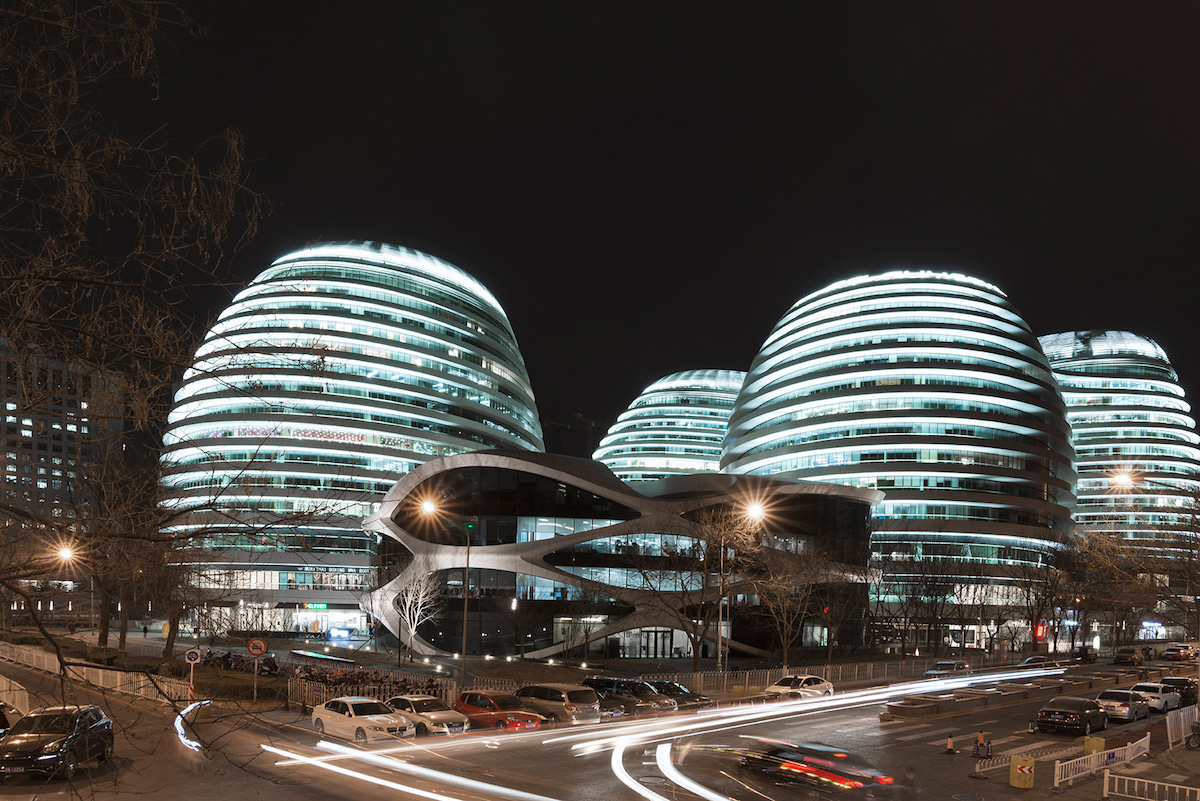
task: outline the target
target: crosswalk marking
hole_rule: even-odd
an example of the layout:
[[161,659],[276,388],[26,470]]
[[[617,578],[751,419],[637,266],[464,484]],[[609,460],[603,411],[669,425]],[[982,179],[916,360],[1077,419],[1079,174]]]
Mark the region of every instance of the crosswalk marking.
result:
[[928,729],[933,724],[923,723],[911,724],[897,728],[890,728],[885,730],[877,731],[876,734],[881,734],[891,735],[907,731],[914,731],[920,729]]
[[1001,752],[1001,756],[1013,755],[1043,747],[1056,744],[1061,744],[1065,747],[1069,744],[1060,739],[1058,740],[1041,740],[1033,742],[1017,748],[1011,749]]
[[922,732],[915,734],[897,738],[902,741],[910,741],[938,734],[948,734],[959,730],[956,728],[952,727],[938,730]]
[[1001,744],[1017,740],[1022,740],[1022,737],[1014,736],[1009,736],[1003,738],[992,740],[993,747]]
[[[1170,783],[1178,783],[1189,778],[1187,774],[1170,774],[1165,777],[1163,781]],[[1152,765],[1153,763],[1146,761],[1143,765]]]

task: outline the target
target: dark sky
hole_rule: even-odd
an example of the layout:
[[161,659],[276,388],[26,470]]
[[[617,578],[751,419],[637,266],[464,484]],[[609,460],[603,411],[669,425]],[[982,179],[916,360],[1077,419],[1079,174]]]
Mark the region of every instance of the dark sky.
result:
[[208,36],[181,42],[164,60],[162,94],[153,111],[182,139],[238,126],[254,162],[250,183],[273,198],[276,211],[236,265],[247,281],[276,257],[317,239],[370,239],[414,247],[456,264],[487,285],[507,311],[528,365],[550,449],[585,454],[582,437],[559,426],[580,413],[606,427],[646,384],[672,371],[701,368],[746,369],[771,328],[795,300],[840,278],[906,266],[965,271],[1002,287],[1038,334],[1085,328],[1123,328],[1152,337],[1166,348],[1190,393],[1200,387],[1200,354],[1194,349],[1200,124],[1200,7],[1193,4],[1044,4],[533,2],[322,3],[207,0],[194,11]]

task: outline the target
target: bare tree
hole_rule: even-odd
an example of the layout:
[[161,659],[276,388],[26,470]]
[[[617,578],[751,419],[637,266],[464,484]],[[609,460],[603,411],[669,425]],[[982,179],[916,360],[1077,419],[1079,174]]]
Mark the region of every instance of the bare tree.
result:
[[[0,334],[10,377],[22,387],[7,414],[21,420],[53,415],[64,381],[87,381],[86,418],[76,422],[96,440],[109,436],[111,448],[140,465],[157,461],[157,436],[164,423],[172,386],[190,360],[200,322],[192,314],[199,293],[227,283],[228,256],[254,232],[263,209],[261,197],[245,188],[242,138],[233,128],[191,148],[169,139],[162,130],[137,130],[137,121],[119,117],[139,85],[150,98],[158,92],[156,50],[169,34],[194,31],[188,15],[177,6],[148,0],[68,0],[56,3],[19,0],[0,9],[0,151],[4,156],[0,179]],[[94,483],[113,480],[115,457],[90,455],[64,467],[61,479],[81,502],[68,514],[57,515],[9,496],[0,500],[0,587],[12,595],[28,595],[30,578],[61,573],[64,565],[47,562],[48,544],[80,546],[102,599],[100,619],[106,626],[108,601],[131,594],[130,553],[148,541],[171,546],[155,529],[153,478],[144,474],[139,488],[110,483],[105,491],[126,496],[123,502],[95,503]],[[41,429],[23,435],[44,442],[67,435]],[[155,554],[154,564],[170,564]]]
[[413,560],[416,567],[411,579],[403,583],[393,600],[393,604],[399,616],[401,627],[408,633],[408,662],[413,662],[413,644],[417,630],[422,624],[439,621],[446,610],[446,598],[443,585],[438,576],[429,566],[427,559]]

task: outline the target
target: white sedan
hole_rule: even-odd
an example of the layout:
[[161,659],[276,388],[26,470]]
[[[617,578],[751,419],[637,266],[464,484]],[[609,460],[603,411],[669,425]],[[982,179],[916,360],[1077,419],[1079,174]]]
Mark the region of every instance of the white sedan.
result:
[[800,698],[826,696],[833,696],[834,689],[833,685],[821,677],[812,675],[797,674],[784,676],[779,681],[763,690],[763,695],[774,696],[783,696]]
[[1133,692],[1137,693],[1145,698],[1156,711],[1165,712],[1172,709],[1178,709],[1181,705],[1181,697],[1174,689],[1167,685],[1152,682],[1148,683],[1138,683],[1129,688]]
[[392,709],[415,723],[418,735],[423,736],[429,734],[462,734],[470,728],[470,721],[467,716],[453,709],[440,699],[431,695],[416,694],[392,697],[385,703]]
[[377,699],[350,696],[333,699],[314,708],[312,714],[313,727],[323,736],[327,734],[363,742],[373,739],[389,739],[413,737],[416,733],[416,726],[411,720],[393,710]]

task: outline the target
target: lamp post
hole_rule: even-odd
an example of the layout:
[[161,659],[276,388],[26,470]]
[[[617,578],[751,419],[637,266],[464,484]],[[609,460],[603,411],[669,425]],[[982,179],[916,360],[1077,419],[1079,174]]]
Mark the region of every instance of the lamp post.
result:
[[[1189,511],[1192,521],[1189,532],[1190,538],[1189,558],[1191,565],[1187,575],[1188,587],[1196,613],[1197,636],[1200,637],[1200,600],[1196,596],[1197,589],[1193,582],[1194,575],[1196,571],[1197,554],[1196,550],[1198,533],[1197,528],[1197,511],[1194,498]],[[1111,477],[1117,486],[1128,489],[1134,489],[1139,484],[1161,487],[1177,493],[1182,489],[1178,486],[1169,483],[1146,478],[1136,474],[1131,470],[1126,469],[1112,473]],[[1198,664],[1197,681],[1200,685],[1200,664]]]
[[[466,657],[467,635],[469,588],[470,536],[470,530],[464,528],[464,535],[466,547],[462,594],[462,619],[459,686],[460,691],[466,687]],[[434,516],[441,513],[436,502],[430,499],[421,501],[420,508],[423,515]]]
[[[722,678],[722,690],[724,691],[727,678],[727,661],[724,657],[723,641],[724,611],[726,599],[726,577],[724,567],[725,553],[730,541],[730,528],[722,527],[720,532],[718,578],[719,595],[718,600],[718,614],[716,644],[717,654],[717,668]],[[748,523],[749,528],[747,534],[757,530],[765,516],[765,511],[761,503],[751,501],[742,511],[741,515]]]

